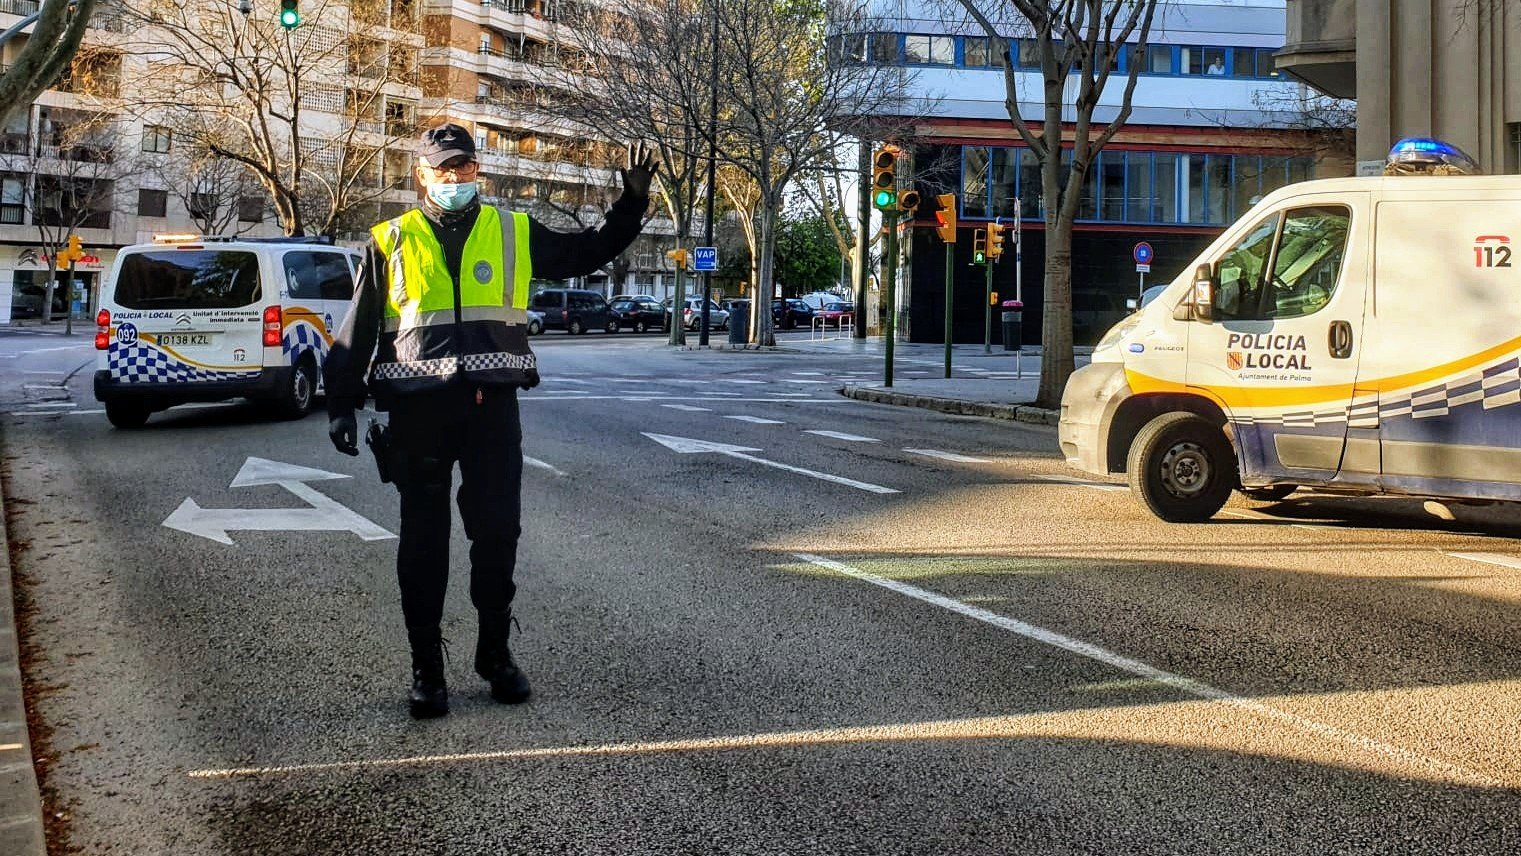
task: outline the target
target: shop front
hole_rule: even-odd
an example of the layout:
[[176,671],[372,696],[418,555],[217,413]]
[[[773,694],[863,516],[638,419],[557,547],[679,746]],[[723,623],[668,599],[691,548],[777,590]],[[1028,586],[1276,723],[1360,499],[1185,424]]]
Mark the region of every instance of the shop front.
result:
[[[0,325],[41,319],[44,314],[49,273],[49,255],[37,245],[0,247]],[[109,261],[104,255],[115,251],[93,252],[76,264],[71,277],[68,269],[55,271],[51,318],[62,321],[68,313],[78,322],[92,318],[98,298],[98,290]]]

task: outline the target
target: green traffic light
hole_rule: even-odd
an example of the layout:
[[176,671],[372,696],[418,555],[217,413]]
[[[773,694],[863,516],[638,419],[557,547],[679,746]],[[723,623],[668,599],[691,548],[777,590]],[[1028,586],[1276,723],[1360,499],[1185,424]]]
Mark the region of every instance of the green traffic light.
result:
[[986,257],[984,253],[979,252],[974,254],[974,264],[986,264]]
[[879,190],[874,197],[874,204],[880,208],[886,208],[892,206],[895,200],[895,195],[892,191],[886,190]]
[[300,24],[300,14],[294,9],[286,9],[281,12],[280,19],[281,26],[287,29],[292,29],[296,27]]

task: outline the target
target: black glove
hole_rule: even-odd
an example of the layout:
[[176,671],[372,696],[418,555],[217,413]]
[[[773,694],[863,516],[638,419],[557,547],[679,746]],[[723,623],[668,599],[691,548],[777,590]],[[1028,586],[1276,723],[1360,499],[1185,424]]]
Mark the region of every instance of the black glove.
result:
[[357,456],[359,452],[357,445],[357,423],[355,415],[351,412],[345,415],[335,416],[330,419],[329,436],[338,451],[351,456]]
[[660,162],[657,153],[641,141],[629,146],[628,159],[628,167],[620,171],[625,194],[640,197],[648,197],[653,179]]

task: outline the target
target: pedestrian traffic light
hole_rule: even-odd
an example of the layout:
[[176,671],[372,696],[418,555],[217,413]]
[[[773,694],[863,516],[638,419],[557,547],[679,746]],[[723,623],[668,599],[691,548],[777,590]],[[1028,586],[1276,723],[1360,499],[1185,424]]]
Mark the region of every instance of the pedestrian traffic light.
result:
[[981,229],[974,230],[973,253],[973,264],[986,264],[987,260],[987,255],[986,248],[987,242],[985,230]]
[[892,144],[884,144],[877,149],[873,156],[873,204],[880,210],[886,211],[896,207],[897,200],[895,168],[902,149]]
[[300,14],[297,8],[297,0],[281,0],[281,10],[279,18],[280,25],[284,28],[290,30],[296,28],[300,23]]
[[677,269],[682,270],[687,269],[688,254],[687,250],[678,248],[667,252],[666,257],[671,260]]
[[990,305],[997,306],[999,302],[999,297],[998,292],[989,292]]
[[70,235],[65,246],[57,253],[56,262],[57,266],[68,266],[83,260],[85,256],[80,239],[77,235]]
[[1000,258],[1003,251],[1004,231],[1008,228],[999,223],[989,223],[987,234],[986,254],[989,260],[996,260]]
[[911,214],[920,206],[920,194],[914,190],[907,190],[898,195],[897,206],[900,212]]
[[956,243],[957,215],[955,206],[956,202],[954,194],[941,194],[936,197],[939,208],[935,213],[938,225],[936,231],[940,238],[947,244],[952,244]]

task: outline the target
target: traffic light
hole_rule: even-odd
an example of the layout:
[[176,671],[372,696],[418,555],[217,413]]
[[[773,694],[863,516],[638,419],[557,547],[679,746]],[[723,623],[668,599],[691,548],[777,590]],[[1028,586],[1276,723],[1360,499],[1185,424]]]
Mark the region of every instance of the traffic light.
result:
[[996,260],[1000,258],[1003,250],[1004,233],[1007,227],[997,222],[988,224],[986,254],[989,260]]
[[902,149],[892,144],[884,144],[877,149],[873,156],[873,204],[880,210],[886,211],[895,208],[897,203],[896,181],[895,168]]
[[985,230],[981,229],[974,230],[973,253],[973,264],[987,264],[987,256],[986,247],[987,243]]
[[666,257],[671,260],[677,269],[682,270],[687,269],[688,254],[687,250],[678,248],[667,252]]
[[290,30],[299,26],[301,20],[299,12],[297,8],[297,0],[281,0],[281,10],[279,18],[280,25],[284,28]]
[[989,293],[990,306],[997,306],[999,303],[999,296],[997,291]]
[[907,190],[898,195],[897,206],[900,211],[907,214],[911,214],[920,206],[920,194],[914,190]]
[[66,245],[57,254],[56,263],[60,266],[65,266],[73,264],[84,259],[85,255],[78,235],[70,235]]
[[935,214],[938,224],[936,231],[945,243],[952,244],[956,242],[957,216],[955,205],[956,199],[954,194],[941,194],[936,197],[939,208]]

